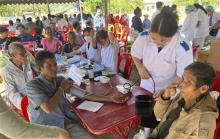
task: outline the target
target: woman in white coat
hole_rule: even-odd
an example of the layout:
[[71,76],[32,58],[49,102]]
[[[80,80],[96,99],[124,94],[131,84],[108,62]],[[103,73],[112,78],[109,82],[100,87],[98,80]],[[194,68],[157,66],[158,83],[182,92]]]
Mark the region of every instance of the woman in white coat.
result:
[[185,12],[187,16],[186,17],[184,21],[183,25],[181,29],[181,36],[182,34],[184,38],[192,44],[193,38],[194,38],[194,34],[196,29],[197,21],[198,23],[198,18],[196,14],[198,13],[195,12],[196,8],[192,5],[187,5],[185,9]]
[[199,4],[197,4],[197,3],[193,5],[196,7],[197,11],[198,20],[196,29],[194,37],[194,44],[198,44],[200,47],[201,48],[203,47],[205,39],[209,34],[209,26],[207,13],[205,9]]

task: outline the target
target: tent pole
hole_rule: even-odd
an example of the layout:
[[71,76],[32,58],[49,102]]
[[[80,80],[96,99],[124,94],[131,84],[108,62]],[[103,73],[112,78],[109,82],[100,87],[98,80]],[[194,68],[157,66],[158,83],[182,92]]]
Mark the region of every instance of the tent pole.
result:
[[50,4],[49,0],[47,0],[47,6],[48,14],[50,14],[50,8],[49,4]]
[[105,26],[106,24],[105,28],[107,31],[108,27],[108,23],[107,19],[108,15],[108,0],[104,0],[104,4],[105,14]]
[[81,21],[81,25],[83,29],[84,27],[84,21],[83,16],[82,5],[81,0],[79,0],[80,11]]

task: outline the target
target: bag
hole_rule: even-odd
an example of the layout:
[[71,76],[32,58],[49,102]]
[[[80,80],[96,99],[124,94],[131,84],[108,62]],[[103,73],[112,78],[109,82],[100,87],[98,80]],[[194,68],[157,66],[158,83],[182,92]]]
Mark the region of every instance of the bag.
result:
[[217,35],[218,31],[220,28],[219,26],[218,28],[210,30],[209,34],[214,37]]

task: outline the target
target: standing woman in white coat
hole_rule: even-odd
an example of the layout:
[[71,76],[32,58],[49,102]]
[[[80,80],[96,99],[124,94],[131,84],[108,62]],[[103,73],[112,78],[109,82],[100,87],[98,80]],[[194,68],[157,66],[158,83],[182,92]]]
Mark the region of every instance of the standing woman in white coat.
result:
[[195,12],[196,8],[192,5],[187,5],[185,9],[185,12],[187,16],[186,17],[184,21],[183,25],[181,29],[181,36],[182,34],[184,38],[192,44],[193,38],[194,38],[194,34],[196,29],[196,27],[198,20],[198,16],[196,15],[197,13]]
[[197,11],[198,20],[196,29],[193,43],[196,44],[198,44],[200,47],[201,48],[203,47],[205,39],[209,34],[209,28],[208,17],[207,12],[203,7],[203,6],[197,3],[193,5],[196,7]]

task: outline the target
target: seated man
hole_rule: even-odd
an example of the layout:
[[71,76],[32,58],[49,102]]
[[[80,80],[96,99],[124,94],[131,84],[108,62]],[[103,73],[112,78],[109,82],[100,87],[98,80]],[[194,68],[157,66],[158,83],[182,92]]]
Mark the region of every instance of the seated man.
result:
[[35,41],[34,37],[31,35],[27,33],[26,32],[25,26],[23,25],[18,25],[19,35],[18,37],[20,38],[22,42],[31,42]]
[[3,27],[1,27],[0,30],[0,50],[5,50],[6,43],[8,36],[8,29]]
[[[210,92],[212,84],[215,78],[215,72],[212,67],[205,63],[196,62],[186,67],[184,72],[182,82],[175,84],[173,84],[166,89],[156,103],[154,107],[154,112],[157,118],[160,118],[161,120],[159,124],[153,131],[150,137],[154,139],[172,139],[176,138],[181,139],[186,138],[209,139],[213,138],[214,133],[216,126],[216,119],[218,115],[215,98],[214,100],[210,95]],[[176,88],[180,88],[180,93],[174,99],[170,99],[171,97],[176,95]]]
[[[64,139],[68,139],[70,138],[68,133],[64,130],[57,127],[39,125],[35,124],[31,124],[27,122],[18,114],[14,111],[9,108],[3,100],[1,96],[0,97],[0,124],[0,138],[3,139],[9,137],[7,138],[26,139],[34,138],[36,139],[51,138]],[[0,83],[1,85],[4,81],[2,78],[1,74],[8,61],[8,59],[4,57],[6,56],[0,54]]]
[[[73,82],[65,79],[62,77],[57,77],[57,65],[54,54],[50,52],[46,51],[40,51],[36,57],[36,62],[40,69],[41,73],[36,79],[31,81],[27,83],[26,88],[27,95],[29,99],[29,106],[28,110],[31,115],[31,122],[47,125],[51,125],[60,127],[64,129],[64,119],[67,118],[72,121],[76,121],[75,115],[71,111],[70,107],[70,103],[64,97],[65,93],[70,93],[82,99],[86,99],[96,101],[102,101],[120,103],[124,103],[127,99],[127,97],[121,96],[111,96],[111,97],[92,94],[86,92],[80,91],[75,87],[73,86]],[[78,136],[79,139],[94,138],[82,129],[81,125],[75,125],[79,132],[73,132],[74,136]],[[77,135],[81,134],[81,136]]]
[[20,104],[22,99],[25,94],[25,83],[33,79],[33,69],[35,69],[34,62],[35,62],[33,56],[31,56],[31,54],[25,51],[24,47],[21,43],[15,42],[14,42],[9,45],[8,51],[10,58],[2,74],[5,82],[7,103],[8,102],[10,103],[8,104],[13,104],[16,108],[20,109]]

